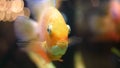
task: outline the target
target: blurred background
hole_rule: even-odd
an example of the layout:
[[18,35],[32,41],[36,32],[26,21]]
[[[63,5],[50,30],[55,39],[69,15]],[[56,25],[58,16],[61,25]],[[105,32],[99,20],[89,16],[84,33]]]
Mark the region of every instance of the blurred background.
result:
[[64,17],[66,21],[66,23],[70,25],[71,29],[71,32],[69,36],[70,40],[69,47],[66,53],[63,57],[62,59],[65,61],[61,62],[54,62],[57,66],[59,68],[120,68],[120,36],[119,32],[120,14],[120,0],[58,0],[57,5],[57,7]]
[[[67,51],[65,55],[62,57],[63,61],[63,62],[54,61],[53,63],[54,63],[57,68],[120,68],[120,0],[56,0],[56,8],[60,11],[64,18],[67,24],[69,24],[71,28],[71,31],[69,35],[69,46]],[[10,62],[9,62],[5,59],[4,59],[7,55],[7,59],[9,59],[11,54],[16,54],[14,53],[10,53],[15,51],[16,46],[13,46],[13,45],[15,41],[16,40],[13,32],[12,23],[10,23],[7,25],[4,23],[0,23],[0,31],[0,62],[1,66],[5,66],[3,64],[7,63],[7,61],[11,65],[14,63]],[[18,52],[16,52],[20,54],[16,56],[18,57],[25,54],[23,52],[22,54]],[[7,39],[6,41],[2,39]],[[28,67],[31,68],[35,68],[33,67]],[[24,60],[27,61],[27,60],[28,59]],[[23,65],[25,63],[24,61]],[[4,29],[6,30],[1,30]],[[22,57],[25,58],[27,57]],[[32,62],[31,65],[33,64]]]

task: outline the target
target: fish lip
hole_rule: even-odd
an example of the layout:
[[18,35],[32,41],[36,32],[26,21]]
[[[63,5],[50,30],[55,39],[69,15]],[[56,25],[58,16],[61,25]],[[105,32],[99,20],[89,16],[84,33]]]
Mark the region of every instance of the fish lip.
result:
[[69,45],[65,43],[63,46],[63,43],[57,43],[57,44],[51,47],[48,52],[53,56],[60,57],[60,58],[66,53],[68,46]]
[[55,46],[59,46],[60,48],[64,48],[68,47],[68,42],[57,42]]

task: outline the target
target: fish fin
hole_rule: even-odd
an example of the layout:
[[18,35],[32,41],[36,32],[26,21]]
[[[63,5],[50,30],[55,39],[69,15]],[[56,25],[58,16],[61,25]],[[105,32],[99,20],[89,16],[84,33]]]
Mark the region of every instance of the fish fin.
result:
[[57,60],[60,62],[63,62],[63,60],[61,59]]

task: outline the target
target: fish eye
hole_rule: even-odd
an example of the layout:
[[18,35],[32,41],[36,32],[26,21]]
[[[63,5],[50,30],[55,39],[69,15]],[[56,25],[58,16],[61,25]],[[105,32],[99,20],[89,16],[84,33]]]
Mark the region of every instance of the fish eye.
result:
[[49,24],[47,30],[48,33],[51,34],[52,26],[53,25]]
[[69,35],[71,31],[71,29],[69,25],[68,26],[67,24],[68,31],[69,29]]

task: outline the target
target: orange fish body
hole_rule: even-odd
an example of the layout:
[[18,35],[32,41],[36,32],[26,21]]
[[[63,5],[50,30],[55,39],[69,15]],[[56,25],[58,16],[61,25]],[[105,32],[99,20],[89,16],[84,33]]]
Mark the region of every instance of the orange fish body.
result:
[[39,33],[39,37],[41,42],[42,42],[46,41],[46,45],[43,45],[43,48],[44,46],[47,50],[47,52],[51,60],[59,60],[65,53],[67,49],[68,45],[68,41],[69,27],[65,22],[64,18],[63,17],[57,9],[53,7],[46,7],[48,8],[44,9],[42,14],[38,21],[39,31],[40,29]]
[[[31,19],[24,17],[18,17],[15,22],[15,29],[16,35],[19,41],[25,42],[26,47],[31,50],[35,52],[41,56],[48,61],[48,58],[50,59],[51,60],[60,60],[60,59],[65,53],[67,49],[68,45],[68,36],[70,29],[70,27],[66,24],[64,19],[63,17],[57,9],[53,7],[48,7],[42,11],[40,18],[39,17],[37,22],[36,20],[36,22],[31,20]],[[27,45],[26,42],[29,42]],[[46,56],[49,57],[47,58],[46,59]],[[33,44],[34,43],[36,44]],[[45,54],[46,52],[46,55]]]
[[[61,61],[61,58],[65,53],[68,47],[68,36],[70,29],[70,27],[66,24],[64,19],[60,12],[54,7],[50,6],[51,5],[44,4],[39,5],[39,2],[38,5],[35,4],[39,9],[34,8],[36,6],[33,6],[30,10],[30,11],[33,15],[35,19],[35,21],[32,20],[26,17],[20,16],[22,17],[17,17],[17,19],[15,21],[14,25],[16,37],[17,37],[19,46],[26,46],[22,48],[28,53],[29,57],[33,60],[38,67],[43,68],[52,68],[50,67],[54,68],[54,64],[53,66],[51,62],[52,61],[58,60]],[[35,9],[36,10],[31,11],[33,7],[33,9]],[[45,7],[40,7],[43,6]],[[26,0],[28,1],[30,0]],[[44,65],[45,64],[47,65]]]

